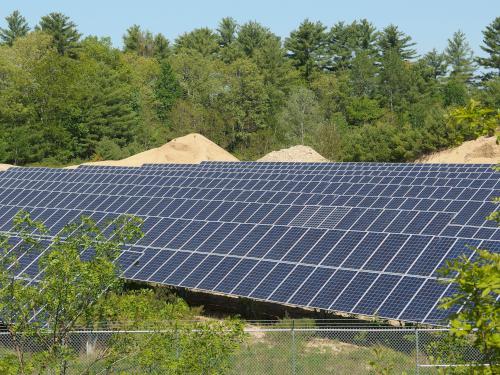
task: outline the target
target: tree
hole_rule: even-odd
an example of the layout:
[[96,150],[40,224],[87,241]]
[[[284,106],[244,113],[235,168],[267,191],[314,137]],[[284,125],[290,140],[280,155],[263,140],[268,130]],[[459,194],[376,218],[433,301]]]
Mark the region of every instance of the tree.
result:
[[474,72],[473,57],[473,53],[467,41],[464,33],[459,30],[453,34],[452,38],[448,40],[448,45],[445,50],[446,62],[450,65],[451,71],[450,76],[455,79],[466,82],[470,81]]
[[41,18],[38,28],[44,32],[52,36],[54,44],[59,54],[63,55],[68,54],[74,56],[75,50],[77,47],[81,35],[78,31],[74,22],[70,21],[69,17],[61,13],[50,13],[50,14]]
[[[54,237],[49,245],[38,236],[51,235],[50,230],[40,222],[33,220],[28,212],[20,211],[13,219],[13,230],[21,239],[21,254],[9,251],[12,241],[4,237],[1,241],[0,251],[2,252],[0,272],[0,313],[4,324],[15,345],[19,373],[24,374],[41,371],[50,367],[61,374],[67,373],[69,361],[77,355],[67,345],[70,333],[77,325],[93,320],[108,301],[107,297],[121,285],[119,277],[120,273],[119,266],[115,261],[125,243],[132,243],[142,236],[140,220],[130,216],[122,216],[109,222],[103,227],[97,226],[91,218],[83,217],[66,227]],[[43,270],[36,285],[21,277],[18,258],[25,252],[34,252],[41,255],[38,264],[39,270]],[[25,355],[23,342],[27,338],[39,343],[45,351],[30,359]]]
[[[458,341],[467,341],[468,336],[472,338],[472,343],[484,356],[484,363],[491,364],[491,373],[497,373],[500,369],[500,364],[498,360],[500,356],[500,333],[497,329],[500,325],[500,254],[486,250],[474,249],[476,256],[471,260],[464,255],[452,261],[448,261],[446,265],[441,271],[442,276],[448,278],[447,282],[452,283],[455,291],[453,295],[442,300],[441,308],[456,311],[450,315],[451,336]],[[497,212],[488,217],[500,224],[500,217]]]
[[164,120],[168,117],[168,114],[175,102],[182,94],[180,86],[174,74],[170,64],[166,61],[161,62],[161,69],[160,74],[156,82],[154,92],[158,102],[157,111],[160,118]]
[[229,17],[224,17],[219,23],[217,30],[219,38],[219,45],[222,47],[227,47],[234,43],[236,39],[238,30],[238,24],[233,18]]
[[386,55],[389,51],[393,51],[403,60],[410,60],[416,58],[416,50],[412,48],[416,43],[412,42],[412,38],[399,30],[397,26],[391,24],[385,28],[383,30],[380,34],[378,40],[378,45],[382,55]]
[[368,52],[370,55],[374,56],[376,52],[377,46],[376,47],[377,39],[377,33],[376,29],[373,24],[366,19],[363,19],[359,21],[354,21],[351,25],[351,27],[354,31],[354,41],[353,45],[357,52],[359,50]]
[[235,20],[230,17],[226,17],[221,20],[217,29],[219,44],[220,48],[219,55],[221,60],[227,63],[234,62],[237,58],[242,57],[242,52],[238,50],[236,43],[239,26]]
[[483,135],[488,136],[492,136],[494,135],[500,121],[500,113],[492,109],[483,107],[481,103],[471,99],[466,106],[454,108],[450,109],[447,118],[447,125],[450,137],[456,144],[460,144],[466,140],[476,139],[478,137]]
[[17,38],[25,36],[29,31],[30,29],[26,20],[20,13],[17,9],[13,13],[5,18],[7,22],[7,28],[0,28],[0,39],[2,43],[7,45],[12,46],[14,42]]
[[446,57],[443,53],[439,53],[436,49],[433,49],[424,56],[422,60],[426,66],[430,69],[431,75],[434,79],[437,79],[445,76],[447,71],[448,65],[447,60],[446,62]]
[[269,109],[269,100],[266,94],[266,89],[263,78],[254,62],[249,59],[245,58],[237,60],[228,66],[224,76],[225,80],[223,93],[220,98],[220,109],[223,113],[227,122],[231,139],[230,147],[235,148],[242,144],[246,146],[250,145],[252,138],[258,131],[266,128],[267,124],[267,117]]
[[495,18],[496,19],[490,23],[483,32],[483,41],[484,45],[481,46],[481,49],[487,53],[489,57],[482,58],[478,58],[477,62],[484,67],[492,69],[497,71],[497,75],[500,76],[500,16]]
[[179,375],[186,374],[220,374],[227,373],[234,360],[232,356],[244,338],[243,324],[239,320],[232,319],[213,321],[195,321],[195,314],[200,312],[190,308],[184,301],[159,289],[155,290],[144,289],[120,295],[116,294],[110,296],[110,304],[114,307],[103,317],[103,321],[120,322],[121,330],[150,330],[153,326],[156,332],[146,335],[134,333],[119,333],[112,338],[109,353],[104,359],[107,369],[131,368],[140,373],[171,374]]
[[310,90],[301,87],[292,93],[284,108],[280,118],[281,127],[284,132],[290,132],[292,142],[298,141],[304,146],[306,139],[310,139],[310,135],[317,129],[319,128],[321,120],[320,108],[313,92]]
[[349,72],[350,75],[352,88],[354,95],[361,96],[373,97],[376,91],[377,83],[377,77],[378,69],[373,58],[368,51],[360,50],[351,62],[351,68]]
[[391,49],[386,51],[382,59],[379,78],[380,82],[380,88],[382,95],[381,101],[386,103],[391,112],[397,111],[401,111],[404,107],[406,103],[406,95],[409,89],[409,66],[403,59],[399,51],[395,49]]
[[169,42],[167,38],[163,35],[163,34],[159,33],[154,37],[153,46],[153,56],[159,60],[162,60],[169,56],[170,51]]
[[307,19],[300,24],[298,29],[291,32],[290,36],[286,39],[284,45],[287,51],[287,55],[293,62],[294,66],[298,68],[302,73],[306,81],[310,81],[312,73],[315,69],[319,69],[323,64],[325,49],[326,35],[325,33],[326,27],[320,22],[313,23]]
[[213,31],[208,28],[200,28],[192,31],[188,33],[184,33],[176,39],[174,47],[175,52],[178,53],[181,51],[189,52],[190,51],[195,51],[204,57],[213,56],[218,52],[219,48],[219,43],[218,37]]
[[266,41],[270,39],[274,39],[279,40],[279,37],[273,34],[269,29],[254,21],[250,21],[242,25],[239,30],[236,41],[237,48],[247,57],[252,57],[255,52],[264,45]]

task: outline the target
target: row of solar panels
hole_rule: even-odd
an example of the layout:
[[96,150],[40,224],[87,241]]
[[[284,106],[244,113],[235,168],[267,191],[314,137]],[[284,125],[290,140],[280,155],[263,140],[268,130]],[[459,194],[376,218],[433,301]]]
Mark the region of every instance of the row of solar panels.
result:
[[85,193],[41,190],[5,189],[0,199],[0,204],[19,207],[40,208],[71,209],[122,214],[127,213],[155,217],[169,217],[182,219],[261,224],[270,224],[305,227],[371,231],[377,232],[440,235],[466,238],[499,239],[494,223],[483,219],[496,208],[492,202],[470,203],[463,205],[455,205],[455,209],[448,212],[440,211],[431,211],[396,208],[372,208],[361,207],[305,205],[246,202],[223,200],[172,198],[126,194],[116,195],[93,191]]
[[[400,184],[395,190],[387,187],[406,180],[404,175],[391,178],[392,185],[382,180],[369,189],[365,188],[373,170],[357,169],[356,175],[362,177],[357,182],[325,183],[321,194],[306,192],[313,187],[308,180],[325,172],[303,174],[305,183],[300,191],[271,190],[281,189],[290,181],[275,176],[294,177],[307,166],[299,164],[287,165],[294,173],[242,173],[241,170],[260,169],[251,163],[227,164],[237,170],[226,174],[212,171],[227,163],[203,163],[192,167],[174,165],[137,168],[87,167],[66,171],[56,170],[12,169],[0,175],[0,231],[11,231],[10,219],[22,207],[52,228],[52,236],[67,223],[85,213],[101,222],[120,213],[132,213],[144,218],[145,237],[119,257],[127,278],[211,291],[287,304],[413,321],[432,323],[444,317],[445,313],[436,309],[440,297],[451,294],[450,286],[436,282],[436,271],[445,261],[461,254],[473,257],[475,252],[465,245],[482,246],[500,252],[500,231],[484,217],[494,207],[489,200],[497,191],[498,175],[488,169],[465,187],[451,188],[445,185],[457,177],[449,177],[444,186],[430,189],[408,185],[404,196],[398,196],[405,185]],[[197,186],[192,179],[178,174],[190,172],[211,174],[208,185]],[[34,278],[37,271],[34,255],[27,255],[22,261],[24,272]],[[449,166],[434,166],[428,175],[445,173]],[[405,165],[381,164],[372,166],[391,170]],[[432,198],[413,198],[411,194],[426,196],[439,190],[443,192]],[[335,164],[336,169],[358,168],[353,164]],[[269,169],[281,169],[281,164],[268,164]],[[331,203],[321,207],[318,197]],[[228,180],[238,180],[239,185],[228,185]],[[379,194],[386,192],[388,196],[370,195],[375,190]],[[263,185],[270,190],[259,191]]]

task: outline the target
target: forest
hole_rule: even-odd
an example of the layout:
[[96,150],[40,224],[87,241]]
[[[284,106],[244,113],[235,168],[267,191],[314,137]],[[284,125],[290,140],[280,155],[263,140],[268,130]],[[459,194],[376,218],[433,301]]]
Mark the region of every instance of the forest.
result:
[[83,36],[70,18],[60,13],[51,13],[41,18],[37,25],[29,25],[20,12],[16,11],[6,17],[0,29],[0,162],[18,165],[38,165],[59,166],[91,160],[119,159],[165,143],[174,137],[194,132],[202,134],[242,159],[252,160],[272,150],[298,144],[309,145],[329,159],[339,161],[413,161],[424,154],[449,147],[482,135],[493,135],[500,121],[500,16],[482,30],[484,57],[475,57],[464,33],[459,30],[450,36],[445,51],[432,50],[423,55],[417,55],[415,41],[395,24],[379,29],[365,19],[328,25],[306,19],[284,39],[280,38],[265,26],[253,21],[239,25],[233,18],[223,18],[216,29],[199,28],[183,34],[173,41],[135,25],[124,31],[122,48],[115,48],[108,37]]

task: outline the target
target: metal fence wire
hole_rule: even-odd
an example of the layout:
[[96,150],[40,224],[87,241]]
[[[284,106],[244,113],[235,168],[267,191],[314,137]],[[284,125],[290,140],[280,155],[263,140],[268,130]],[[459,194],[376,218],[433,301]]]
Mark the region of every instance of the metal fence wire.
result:
[[[388,327],[307,327],[290,324],[281,326],[252,323],[246,326],[244,340],[230,356],[228,365],[223,372],[230,374],[343,374],[355,375],[362,374],[438,374],[471,373],[470,368],[485,368],[481,354],[470,345],[452,343],[446,329],[423,329]],[[173,359],[183,355],[180,343],[182,332],[164,332],[152,330],[132,331],[106,330],[95,331],[82,330],[73,332],[65,344],[76,356],[66,370],[66,374],[153,374],[168,373],[155,365],[156,356],[171,355]],[[35,355],[45,349],[39,340],[23,337],[14,338],[6,332],[0,332],[0,359],[15,356],[16,344],[21,346],[26,355]],[[170,347],[166,350],[159,348],[150,357],[149,362],[135,358],[141,350],[141,345],[154,340],[161,335],[167,335],[167,342]],[[124,354],[116,353],[113,361],[103,361],[110,353],[111,342],[122,340],[126,345],[130,337],[134,337],[137,348]],[[47,370],[44,374],[58,373]]]

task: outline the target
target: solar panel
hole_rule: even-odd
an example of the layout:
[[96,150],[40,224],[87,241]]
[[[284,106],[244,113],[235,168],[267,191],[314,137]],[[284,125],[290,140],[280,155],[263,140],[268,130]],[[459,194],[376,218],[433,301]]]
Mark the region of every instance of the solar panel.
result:
[[[437,309],[439,299],[451,293],[451,286],[437,282],[437,270],[445,261],[463,254],[472,259],[474,252],[468,245],[500,251],[500,230],[485,217],[497,208],[491,201],[492,196],[500,196],[500,178],[491,165],[367,163],[304,163],[205,162],[198,164],[149,164],[139,167],[83,166],[70,170],[43,168],[12,168],[0,174],[0,231],[13,236],[11,219],[19,209],[29,210],[34,218],[45,223],[53,236],[67,223],[85,213],[100,223],[125,212],[143,218],[145,236],[137,243],[124,249],[119,259],[125,278],[250,298],[289,305],[433,324],[443,319],[446,313]],[[36,279],[38,254],[22,254],[20,273]]]

